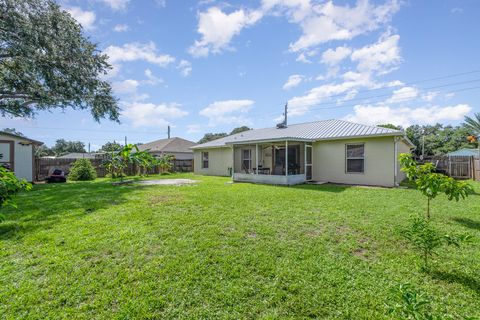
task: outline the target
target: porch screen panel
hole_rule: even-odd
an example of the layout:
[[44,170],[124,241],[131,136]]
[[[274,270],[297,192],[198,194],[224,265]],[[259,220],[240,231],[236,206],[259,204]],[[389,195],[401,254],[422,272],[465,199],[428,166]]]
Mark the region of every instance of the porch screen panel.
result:
[[249,171],[252,169],[252,156],[251,149],[243,149],[242,152],[242,169],[248,172]]

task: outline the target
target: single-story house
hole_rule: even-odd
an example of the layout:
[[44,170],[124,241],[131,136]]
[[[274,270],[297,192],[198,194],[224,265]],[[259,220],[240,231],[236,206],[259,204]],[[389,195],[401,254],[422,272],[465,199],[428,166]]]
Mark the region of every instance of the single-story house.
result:
[[464,149],[461,149],[448,153],[447,156],[472,156],[476,158],[480,158],[480,149],[466,148],[462,148]]
[[193,152],[190,148],[196,145],[196,143],[188,140],[177,137],[172,138],[162,139],[143,144],[138,146],[140,151],[147,151],[154,156],[160,157],[167,154],[172,155],[179,160],[193,160]]
[[286,185],[300,184],[310,181],[395,187],[406,177],[400,169],[398,158],[399,153],[409,153],[414,146],[408,139],[403,131],[354,123],[342,120],[326,120],[305,123],[250,130],[194,146],[194,172],[197,174],[223,176],[232,176],[233,181]]
[[0,132],[0,164],[14,172],[14,173],[18,178],[22,178],[30,182],[34,181],[35,173],[35,147],[42,145],[42,142],[31,139],[18,135],[5,132]]
[[100,158],[101,159],[105,157],[107,153],[103,152],[92,153],[74,152],[70,152],[72,153],[69,153],[55,158],[62,159],[96,159]]

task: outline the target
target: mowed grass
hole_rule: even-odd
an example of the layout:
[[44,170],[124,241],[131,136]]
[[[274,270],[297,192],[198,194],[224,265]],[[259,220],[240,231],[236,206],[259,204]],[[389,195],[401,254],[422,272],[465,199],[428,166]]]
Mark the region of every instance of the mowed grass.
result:
[[228,178],[194,176],[185,174],[166,176],[160,178],[194,178],[202,182],[188,186],[112,186],[108,180],[35,186],[34,190],[18,196],[18,210],[6,209],[7,220],[0,225],[0,318],[11,319],[285,319],[388,319],[387,309],[397,302],[391,289],[400,283],[410,283],[431,299],[432,314],[457,318],[480,317],[480,184],[475,183],[476,194],[461,202],[449,202],[442,195],[432,203],[433,225],[446,233],[468,233],[474,236],[473,242],[460,250],[447,247],[436,260],[431,272],[423,272],[417,267],[418,259],[402,235],[411,215],[423,212],[426,202],[416,190],[336,186],[331,185],[287,187],[246,184],[228,184]]

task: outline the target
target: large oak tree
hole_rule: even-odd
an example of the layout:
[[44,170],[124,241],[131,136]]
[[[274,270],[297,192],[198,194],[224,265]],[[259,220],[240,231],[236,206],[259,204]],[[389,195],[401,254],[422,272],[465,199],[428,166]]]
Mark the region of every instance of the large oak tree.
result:
[[108,57],[100,52],[95,44],[82,34],[82,28],[73,17],[52,0],[0,0],[0,114],[20,117],[33,117],[37,111],[58,108],[89,109],[95,121],[105,117],[118,122],[119,108],[116,100],[113,96],[110,84],[101,78],[111,68],[107,61]]

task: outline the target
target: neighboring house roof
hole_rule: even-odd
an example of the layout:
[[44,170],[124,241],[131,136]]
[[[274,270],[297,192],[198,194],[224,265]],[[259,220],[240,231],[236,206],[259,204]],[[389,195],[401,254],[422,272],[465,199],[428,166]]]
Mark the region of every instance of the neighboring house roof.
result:
[[472,156],[479,157],[480,155],[480,150],[478,149],[463,148],[447,154],[449,156]]
[[79,159],[83,158],[90,159],[94,159],[98,157],[98,156],[102,156],[106,153],[77,153],[73,152],[75,153],[69,153],[62,156],[57,157],[57,158],[64,159]]
[[30,142],[35,145],[43,145],[43,142],[38,141],[33,139],[28,138],[24,136],[19,135],[6,132],[2,131],[0,131],[0,135],[5,135],[16,138],[25,140]]
[[167,153],[191,153],[193,152],[190,148],[196,145],[194,142],[180,138],[176,137],[168,139],[162,139],[143,144],[138,146],[138,149],[141,151],[158,152]]
[[399,136],[404,137],[406,141],[410,146],[414,147],[412,143],[406,138],[404,131],[354,123],[348,121],[332,119],[333,120],[327,120],[288,125],[286,128],[279,128],[273,127],[246,131],[198,145],[192,148],[193,149],[224,147],[230,144],[237,144],[266,141],[281,141],[285,140],[308,141],[328,140],[350,138],[370,137],[377,136]]

